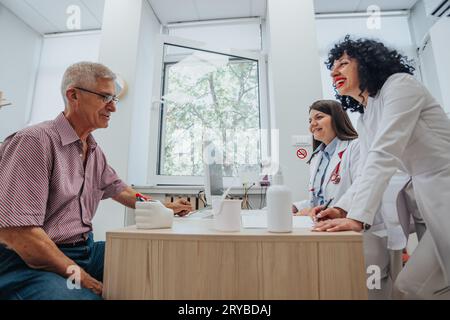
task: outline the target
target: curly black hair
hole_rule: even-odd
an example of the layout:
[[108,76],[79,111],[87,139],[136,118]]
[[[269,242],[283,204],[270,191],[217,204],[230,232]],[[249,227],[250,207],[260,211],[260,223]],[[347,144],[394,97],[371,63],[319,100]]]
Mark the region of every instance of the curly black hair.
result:
[[[346,35],[343,41],[336,44],[329,52],[328,59],[325,63],[328,69],[331,70],[335,60],[340,59],[345,52],[348,56],[357,60],[361,94],[367,89],[370,97],[374,97],[384,84],[388,77],[396,73],[407,73],[412,75],[415,69],[412,65],[412,62],[406,56],[402,55],[396,50],[391,49],[387,47],[382,43],[374,40],[361,38],[352,41],[350,35]],[[357,112],[364,113],[364,107],[356,100],[349,96],[340,96],[336,90],[336,97],[341,103],[344,110],[348,109],[352,112]]]

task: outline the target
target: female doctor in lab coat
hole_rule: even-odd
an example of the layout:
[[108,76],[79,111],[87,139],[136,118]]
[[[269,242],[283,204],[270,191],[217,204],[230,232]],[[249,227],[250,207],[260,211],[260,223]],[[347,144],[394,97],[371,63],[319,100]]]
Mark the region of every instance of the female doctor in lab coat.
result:
[[309,110],[309,129],[313,136],[313,154],[308,162],[310,166],[309,199],[293,203],[293,212],[302,215],[309,215],[312,207],[323,205],[332,199],[330,205],[334,204],[345,192],[356,178],[359,155],[359,145],[357,139],[358,135],[353,127],[349,118],[339,102],[331,100],[319,100],[312,104]]
[[[350,188],[357,176],[359,167],[360,151],[357,133],[353,127],[349,118],[339,102],[331,100],[318,100],[310,108],[309,129],[313,136],[313,153],[309,161],[310,166],[309,199],[293,203],[293,213],[300,215],[315,215],[315,209],[322,206],[331,200],[330,206],[338,202]],[[401,267],[401,251],[395,250],[388,250],[387,239],[376,235],[368,231],[364,236],[364,251],[366,268],[375,265],[380,267],[380,273],[379,286],[369,288],[369,299],[392,299],[392,282]]]
[[[316,225],[316,231],[364,230],[372,225],[384,191],[390,179],[398,168],[409,175],[418,210],[427,228],[418,245],[396,280],[397,288],[404,294],[404,298],[421,298],[450,299],[450,121],[444,111],[423,85],[412,76],[414,69],[410,64],[406,57],[376,41],[365,39],[353,40],[348,36],[330,51],[327,64],[344,108],[361,112],[358,126],[361,154],[361,166],[360,175],[347,193],[331,208],[321,212],[317,217],[324,220]],[[404,202],[405,197],[400,194],[397,200],[399,218],[406,236],[409,232],[410,220],[408,206]]]

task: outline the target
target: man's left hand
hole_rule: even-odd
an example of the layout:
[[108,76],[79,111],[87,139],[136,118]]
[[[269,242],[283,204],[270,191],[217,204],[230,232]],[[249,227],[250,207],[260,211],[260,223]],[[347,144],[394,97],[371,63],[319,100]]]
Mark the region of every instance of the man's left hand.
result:
[[354,231],[358,232],[362,230],[364,225],[360,222],[352,219],[346,218],[341,218],[339,219],[333,219],[320,222],[316,224],[312,230],[313,231],[324,231],[328,232],[345,231]]
[[164,205],[168,208],[173,210],[176,215],[183,216],[187,215],[187,214],[193,210],[191,204],[187,200],[181,199],[177,199],[177,200],[171,203],[167,203]]

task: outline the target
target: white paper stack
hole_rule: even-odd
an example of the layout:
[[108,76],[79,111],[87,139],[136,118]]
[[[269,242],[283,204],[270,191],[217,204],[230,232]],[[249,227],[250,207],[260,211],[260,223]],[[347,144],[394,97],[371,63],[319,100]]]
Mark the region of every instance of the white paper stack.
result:
[[135,217],[136,227],[139,229],[149,229],[170,228],[172,227],[174,214],[173,210],[166,208],[161,202],[157,201],[150,201],[148,202],[136,202]]
[[[242,215],[242,222],[243,228],[267,228],[267,213],[261,210],[258,210],[262,211],[255,214],[248,214]],[[293,229],[303,228],[312,229],[314,225],[313,220],[308,216],[293,216]]]

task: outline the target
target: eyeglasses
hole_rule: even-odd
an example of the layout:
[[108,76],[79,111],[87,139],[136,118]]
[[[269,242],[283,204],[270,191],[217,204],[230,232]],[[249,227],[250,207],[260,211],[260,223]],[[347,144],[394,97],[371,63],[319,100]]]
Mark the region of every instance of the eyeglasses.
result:
[[106,104],[108,104],[112,102],[116,103],[115,104],[119,102],[119,98],[118,97],[114,95],[110,95],[98,93],[90,90],[78,87],[75,87],[75,89],[76,89],[93,94],[94,94],[103,98],[103,102]]

